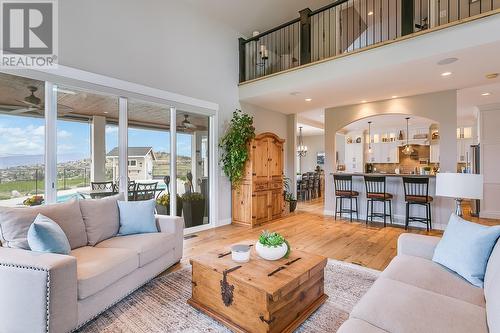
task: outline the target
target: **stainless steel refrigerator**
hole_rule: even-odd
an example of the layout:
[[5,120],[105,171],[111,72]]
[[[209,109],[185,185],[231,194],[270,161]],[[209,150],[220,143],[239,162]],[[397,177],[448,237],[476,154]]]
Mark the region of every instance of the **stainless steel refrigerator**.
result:
[[[470,148],[470,157],[471,159],[470,172],[474,174],[480,174],[480,145],[478,144],[476,145],[471,145]],[[471,215],[475,217],[479,217],[480,207],[480,200],[472,200],[471,203]]]

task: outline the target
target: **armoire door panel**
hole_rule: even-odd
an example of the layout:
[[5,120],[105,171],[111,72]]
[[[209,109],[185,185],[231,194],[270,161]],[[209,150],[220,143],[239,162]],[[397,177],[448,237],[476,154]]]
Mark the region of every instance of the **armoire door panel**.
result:
[[255,140],[252,147],[253,151],[252,157],[253,169],[253,180],[257,182],[262,182],[267,181],[269,177],[268,162],[268,139],[262,139],[260,140]]
[[263,191],[261,192],[255,192],[253,195],[252,213],[252,217],[255,223],[258,224],[266,222],[270,219],[269,208],[270,200],[269,195],[269,191]]
[[281,190],[273,190],[271,193],[271,201],[272,219],[277,218],[281,216],[283,209],[283,191]]

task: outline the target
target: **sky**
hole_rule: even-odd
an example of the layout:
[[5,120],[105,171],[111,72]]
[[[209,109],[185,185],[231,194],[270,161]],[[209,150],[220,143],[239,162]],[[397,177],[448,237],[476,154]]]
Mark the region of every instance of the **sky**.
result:
[[[4,115],[0,115],[0,157],[20,155],[44,155],[44,118],[27,117]],[[78,122],[58,121],[57,126],[58,156],[66,161],[71,160],[76,160],[90,157],[90,128],[89,124]],[[161,151],[168,152],[170,145],[169,132],[152,130],[136,129],[129,129],[129,146],[151,146],[155,152]],[[179,133],[177,136],[177,149],[178,155],[185,156],[191,156],[191,135]],[[118,145],[118,130],[117,126],[107,126],[106,131],[106,152],[108,152]]]

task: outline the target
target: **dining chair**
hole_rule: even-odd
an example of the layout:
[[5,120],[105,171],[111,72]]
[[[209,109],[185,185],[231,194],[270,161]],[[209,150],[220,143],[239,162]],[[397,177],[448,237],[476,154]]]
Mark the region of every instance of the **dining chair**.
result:
[[154,183],[139,183],[135,184],[135,194],[134,199],[135,201],[148,200],[154,199],[158,183],[156,182]]

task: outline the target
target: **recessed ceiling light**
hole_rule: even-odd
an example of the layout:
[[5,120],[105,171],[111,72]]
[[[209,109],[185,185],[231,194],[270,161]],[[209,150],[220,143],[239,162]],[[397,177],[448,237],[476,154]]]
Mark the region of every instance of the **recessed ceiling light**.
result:
[[489,92],[485,92],[480,95],[484,96],[489,96],[492,94]]
[[311,102],[312,100],[312,98],[306,98],[305,101],[307,102]]
[[450,58],[446,58],[441,60],[436,63],[439,65],[445,65],[453,63],[459,60],[457,59],[459,58],[451,57]]
[[390,98],[396,99],[394,98],[398,98],[399,97],[395,95]]
[[494,79],[498,77],[499,75],[499,73],[489,73],[491,74],[487,74],[486,77],[488,79]]
[[106,114],[110,113],[107,111],[102,112],[105,114]]
[[371,12],[368,12],[368,16],[369,16],[373,15],[373,11],[369,11]]
[[366,100],[362,100],[361,103],[366,103],[367,101]]
[[444,72],[440,74],[442,75],[441,76],[445,77],[448,76],[452,75],[452,72]]

